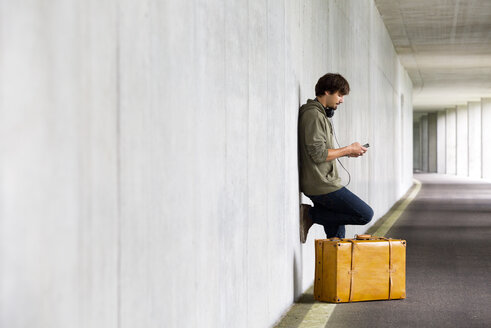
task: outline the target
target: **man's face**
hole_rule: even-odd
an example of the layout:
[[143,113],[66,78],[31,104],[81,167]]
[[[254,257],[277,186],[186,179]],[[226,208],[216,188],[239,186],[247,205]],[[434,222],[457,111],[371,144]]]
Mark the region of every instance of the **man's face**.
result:
[[326,91],[326,97],[327,107],[333,108],[336,109],[338,105],[344,102],[344,95],[340,94],[340,93],[338,90],[336,93],[332,94]]

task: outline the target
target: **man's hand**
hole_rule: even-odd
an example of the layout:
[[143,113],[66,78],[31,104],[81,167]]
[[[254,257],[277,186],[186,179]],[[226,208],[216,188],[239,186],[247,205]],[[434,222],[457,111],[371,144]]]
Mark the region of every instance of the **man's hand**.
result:
[[349,151],[348,157],[358,157],[363,155],[368,149],[362,146],[359,142],[355,142],[349,146],[348,145],[350,153]]
[[328,156],[326,160],[327,161],[331,161],[336,159],[337,158],[345,156],[350,157],[358,157],[363,155],[368,149],[368,148],[363,147],[360,143],[356,142],[352,144],[351,145],[336,149],[328,149]]

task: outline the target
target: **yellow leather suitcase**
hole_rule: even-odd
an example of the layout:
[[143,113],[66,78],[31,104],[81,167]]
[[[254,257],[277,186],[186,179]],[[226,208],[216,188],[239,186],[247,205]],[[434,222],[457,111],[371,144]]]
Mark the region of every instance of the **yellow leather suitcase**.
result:
[[335,303],[377,300],[405,299],[406,295],[405,277],[406,241],[398,239],[390,239],[366,235],[359,235],[352,239],[342,239],[336,238],[315,240],[315,253],[316,257],[314,291],[315,300]]

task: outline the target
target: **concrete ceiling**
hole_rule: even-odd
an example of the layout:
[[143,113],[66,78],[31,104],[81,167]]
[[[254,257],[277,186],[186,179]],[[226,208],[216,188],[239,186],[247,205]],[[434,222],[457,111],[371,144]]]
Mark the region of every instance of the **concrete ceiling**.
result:
[[448,108],[478,100],[483,97],[491,97],[491,0],[375,0],[376,5],[382,17],[391,37],[402,64],[407,70],[414,85],[413,104],[416,111],[424,111]]

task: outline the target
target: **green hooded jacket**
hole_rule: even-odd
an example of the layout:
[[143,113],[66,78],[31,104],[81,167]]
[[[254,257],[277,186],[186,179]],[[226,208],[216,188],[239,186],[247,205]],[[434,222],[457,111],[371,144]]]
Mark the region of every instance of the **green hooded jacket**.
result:
[[336,164],[336,160],[327,161],[328,149],[334,149],[332,127],[323,107],[318,101],[309,99],[300,109],[298,130],[300,177],[300,189],[306,195],[318,195],[330,193],[342,188],[341,180],[338,174]]

